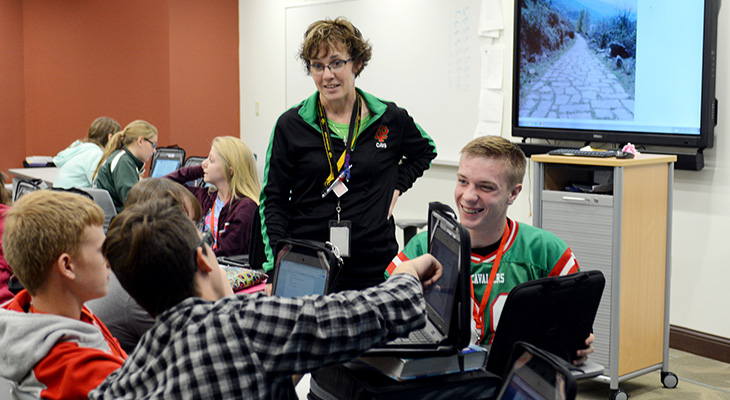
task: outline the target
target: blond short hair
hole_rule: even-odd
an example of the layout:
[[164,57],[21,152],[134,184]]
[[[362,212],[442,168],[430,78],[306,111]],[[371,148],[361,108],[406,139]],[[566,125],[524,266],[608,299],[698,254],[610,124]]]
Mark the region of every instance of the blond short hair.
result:
[[526,157],[523,151],[517,145],[502,137],[498,136],[482,136],[474,139],[464,146],[461,151],[462,157],[467,156],[478,156],[506,161],[510,167],[508,174],[508,184],[512,187],[523,182],[526,166]]
[[32,296],[44,285],[53,263],[64,253],[74,255],[79,251],[81,243],[86,239],[86,227],[95,226],[103,226],[105,221],[104,214],[101,208],[91,200],[79,194],[49,190],[40,190],[24,195],[14,204],[6,216],[2,244],[5,257],[13,272]]

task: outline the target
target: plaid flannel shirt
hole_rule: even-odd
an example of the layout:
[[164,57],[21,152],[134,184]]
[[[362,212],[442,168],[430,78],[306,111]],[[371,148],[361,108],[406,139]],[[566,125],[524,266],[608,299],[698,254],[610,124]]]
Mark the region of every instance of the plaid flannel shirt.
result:
[[291,375],[315,370],[323,366],[352,359],[373,346],[406,334],[425,325],[425,304],[420,283],[412,275],[398,274],[379,286],[362,291],[343,292],[324,297],[281,298],[262,294],[229,296],[214,303],[197,297],[187,299],[160,315],[156,323],[144,336],[123,367],[112,374],[89,395],[90,399],[126,398],[131,399],[228,399],[232,398],[277,399],[296,398]]

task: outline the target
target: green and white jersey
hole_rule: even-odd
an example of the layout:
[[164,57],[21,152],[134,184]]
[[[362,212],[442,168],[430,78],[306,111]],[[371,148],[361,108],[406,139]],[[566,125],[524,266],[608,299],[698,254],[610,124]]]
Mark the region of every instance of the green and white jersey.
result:
[[[526,224],[522,224],[508,219],[508,235],[501,261],[495,276],[494,281],[484,313],[484,321],[488,321],[480,342],[484,344],[491,343],[492,337],[496,329],[506,298],[511,289],[520,284],[532,280],[550,276],[558,276],[578,272],[579,266],[572,252],[565,242],[550,232]],[[472,253],[471,257],[472,305],[477,329],[481,330],[481,324],[478,315],[482,300],[497,254],[497,250],[486,256],[482,256]],[[391,272],[402,262],[419,256],[427,252],[428,232],[422,232],[414,237],[394,259],[387,268],[387,273]]]

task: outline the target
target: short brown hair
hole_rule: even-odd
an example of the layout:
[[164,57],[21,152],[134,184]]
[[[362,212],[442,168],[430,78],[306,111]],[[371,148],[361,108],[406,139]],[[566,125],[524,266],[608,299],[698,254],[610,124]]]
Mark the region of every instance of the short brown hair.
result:
[[198,199],[188,190],[178,183],[165,178],[148,178],[137,183],[130,189],[123,208],[128,208],[135,204],[148,201],[152,199],[159,198],[169,199],[173,205],[178,205],[184,210],[186,215],[190,216],[192,220],[198,222],[202,217],[202,210]]
[[343,17],[339,17],[334,20],[328,19],[317,21],[311,24],[306,31],[304,37],[298,56],[306,66],[308,62],[315,58],[323,49],[335,49],[341,45],[348,51],[355,65],[361,64],[359,69],[355,72],[355,76],[359,76],[360,72],[365,68],[372,56],[372,47],[369,41],[365,40],[359,30],[350,21]]
[[78,252],[81,244],[86,238],[86,227],[98,225],[103,227],[105,219],[102,209],[90,199],[75,193],[47,190],[40,190],[24,195],[14,204],[6,216],[2,245],[6,260],[17,277],[32,296],[45,284],[51,265],[64,253],[73,255]]
[[508,184],[512,187],[522,182],[524,177],[526,166],[526,157],[522,150],[515,144],[500,136],[482,136],[474,139],[461,149],[462,158],[465,156],[479,156],[507,161],[511,167],[508,176],[509,181]]
[[180,207],[176,207],[167,199],[154,199],[126,208],[112,220],[102,250],[120,284],[137,302],[143,308],[154,317],[185,299],[199,294],[194,281],[197,266],[196,251],[200,236],[193,222],[185,215]]

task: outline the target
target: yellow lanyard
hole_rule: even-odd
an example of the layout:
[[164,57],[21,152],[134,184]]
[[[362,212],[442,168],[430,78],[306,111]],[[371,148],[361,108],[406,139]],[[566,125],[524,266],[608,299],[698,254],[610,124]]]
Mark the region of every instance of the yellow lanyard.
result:
[[[317,97],[317,116],[321,131],[325,149],[329,163],[330,173],[323,186],[327,188],[343,170],[349,172],[350,161],[350,155],[354,146],[354,140],[359,130],[361,119],[361,99],[359,95],[356,95],[356,100],[352,110],[348,136],[345,150],[336,161],[332,148],[331,139],[331,132],[327,122],[326,112],[318,96]],[[345,176],[349,180],[349,173]]]

